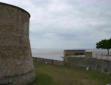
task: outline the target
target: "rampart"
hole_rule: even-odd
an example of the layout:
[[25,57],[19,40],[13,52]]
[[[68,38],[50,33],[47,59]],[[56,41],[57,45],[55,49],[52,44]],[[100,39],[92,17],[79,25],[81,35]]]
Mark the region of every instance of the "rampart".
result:
[[83,67],[87,69],[87,70],[91,70],[89,69],[94,70],[95,70],[99,72],[102,72],[107,74],[111,74],[111,61],[107,60],[98,59],[94,58],[87,58],[83,57],[85,58],[79,57],[68,57],[67,60],[68,61],[64,63],[69,66],[74,66],[72,67],[76,66]]
[[37,63],[46,64],[56,65],[60,66],[64,65],[64,62],[62,61],[57,60],[47,59],[35,57],[33,57],[33,61]]

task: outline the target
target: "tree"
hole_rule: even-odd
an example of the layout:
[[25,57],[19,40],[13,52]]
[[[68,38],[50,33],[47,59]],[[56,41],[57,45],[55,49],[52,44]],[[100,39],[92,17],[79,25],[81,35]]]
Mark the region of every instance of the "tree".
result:
[[111,39],[105,40],[107,39],[99,41],[96,45],[96,49],[97,48],[107,49],[108,53],[109,56],[109,51],[111,48]]

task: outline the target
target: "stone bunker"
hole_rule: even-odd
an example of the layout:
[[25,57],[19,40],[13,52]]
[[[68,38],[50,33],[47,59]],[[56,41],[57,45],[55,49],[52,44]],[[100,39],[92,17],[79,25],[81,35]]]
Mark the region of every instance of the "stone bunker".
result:
[[30,14],[23,9],[20,8],[15,6],[3,3],[0,2],[0,85],[24,85],[34,80],[34,75],[32,57],[30,45],[29,38],[29,24]]

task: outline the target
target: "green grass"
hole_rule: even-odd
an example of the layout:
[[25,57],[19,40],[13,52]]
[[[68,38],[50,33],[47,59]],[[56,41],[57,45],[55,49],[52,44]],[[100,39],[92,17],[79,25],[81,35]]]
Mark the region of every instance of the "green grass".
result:
[[75,67],[59,66],[49,65],[44,64],[40,64],[34,63],[36,76],[35,81],[31,84],[28,85],[105,85],[110,82],[111,82],[111,77],[110,75],[106,75],[102,73],[94,71],[87,71],[83,68]]
[[35,82],[36,82],[38,83],[33,83],[33,85],[52,85],[53,84],[52,79],[51,77],[46,74],[41,73],[37,73],[39,74],[35,76],[37,76]]

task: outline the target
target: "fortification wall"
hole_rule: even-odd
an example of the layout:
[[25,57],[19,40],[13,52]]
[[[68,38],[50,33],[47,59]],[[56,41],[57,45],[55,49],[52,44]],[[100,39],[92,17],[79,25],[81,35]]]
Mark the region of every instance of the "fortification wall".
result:
[[103,72],[107,74],[111,74],[111,61],[98,59],[94,58],[89,58],[75,57],[68,57],[67,60],[67,62],[65,62],[66,65],[71,66],[75,66],[84,67],[90,69],[95,70],[99,72]]
[[33,68],[32,61],[32,56],[30,47],[29,36],[29,20],[30,16],[29,13],[22,9],[14,6],[2,3],[0,3],[0,84],[3,83],[8,83],[10,81],[16,85],[22,85],[24,83],[31,82],[34,78]]
[[45,64],[58,65],[60,66],[65,64],[63,63],[65,62],[56,60],[48,59],[40,58],[36,57],[33,57],[33,61],[37,63]]

